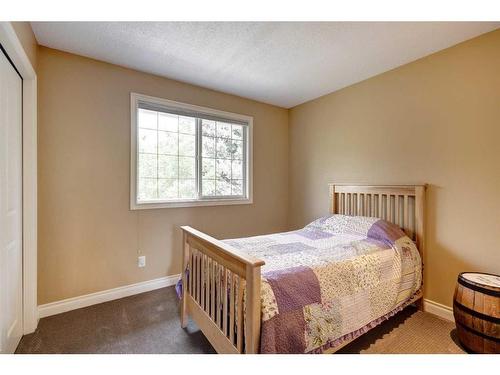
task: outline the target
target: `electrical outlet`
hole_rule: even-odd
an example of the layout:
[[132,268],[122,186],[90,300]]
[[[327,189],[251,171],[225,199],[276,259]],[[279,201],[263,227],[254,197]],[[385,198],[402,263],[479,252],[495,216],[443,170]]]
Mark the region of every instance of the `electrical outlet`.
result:
[[138,267],[140,267],[141,268],[146,266],[146,256],[139,256],[138,259]]

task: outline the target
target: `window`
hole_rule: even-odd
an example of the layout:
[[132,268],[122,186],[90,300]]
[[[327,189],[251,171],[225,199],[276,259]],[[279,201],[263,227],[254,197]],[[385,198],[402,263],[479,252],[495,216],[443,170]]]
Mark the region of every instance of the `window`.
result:
[[251,162],[252,117],[225,112],[131,93],[131,141],[131,209],[196,206],[202,205],[239,204],[252,203]]

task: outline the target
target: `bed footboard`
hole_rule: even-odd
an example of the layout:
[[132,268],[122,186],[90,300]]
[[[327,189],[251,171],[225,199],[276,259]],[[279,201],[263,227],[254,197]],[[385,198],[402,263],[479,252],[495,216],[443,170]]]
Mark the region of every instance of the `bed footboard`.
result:
[[260,341],[261,307],[260,296],[261,274],[261,267],[265,261],[254,258],[243,253],[227,244],[188,226],[183,226],[183,261],[182,284],[181,319],[182,328],[187,325],[188,316],[192,318],[218,353],[258,353]]

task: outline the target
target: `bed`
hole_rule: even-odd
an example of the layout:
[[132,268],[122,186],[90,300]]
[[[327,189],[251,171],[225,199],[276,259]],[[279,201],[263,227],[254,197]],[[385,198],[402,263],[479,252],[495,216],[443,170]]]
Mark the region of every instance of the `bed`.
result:
[[422,284],[424,227],[425,185],[398,186],[329,184],[329,215],[318,219],[299,230],[274,234],[220,241],[191,227],[183,226],[183,269],[181,283],[181,324],[184,328],[191,317],[218,353],[332,353],[413,303],[422,309]]

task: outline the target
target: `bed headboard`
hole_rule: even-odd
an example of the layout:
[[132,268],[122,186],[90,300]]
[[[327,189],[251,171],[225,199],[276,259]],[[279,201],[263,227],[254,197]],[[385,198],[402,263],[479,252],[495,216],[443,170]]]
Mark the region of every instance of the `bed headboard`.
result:
[[372,185],[338,184],[333,183],[329,184],[330,190],[330,213],[335,214],[353,215],[378,217],[399,225],[412,240],[414,240],[422,256],[423,254],[425,232],[424,217],[426,185]]

